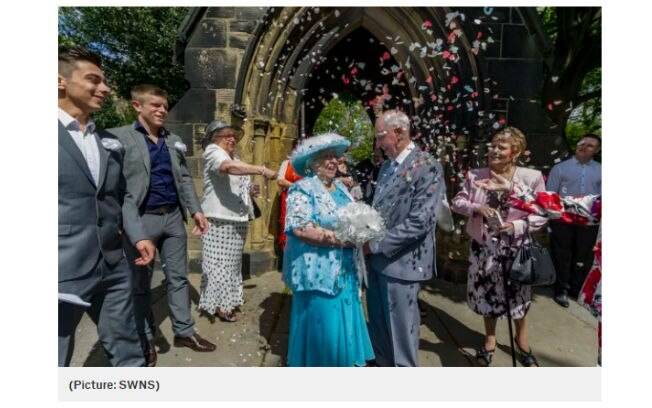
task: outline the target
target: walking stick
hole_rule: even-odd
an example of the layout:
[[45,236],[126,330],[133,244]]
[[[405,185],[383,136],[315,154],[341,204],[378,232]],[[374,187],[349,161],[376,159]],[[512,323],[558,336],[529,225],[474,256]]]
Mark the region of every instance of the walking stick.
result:
[[504,286],[507,315],[510,343],[511,350],[512,362],[513,367],[516,367],[516,357],[514,339],[513,333],[511,312],[510,297],[510,290],[509,272],[507,267],[507,263],[510,257],[505,253],[509,250],[509,246],[504,249],[501,249],[501,267],[503,275]]

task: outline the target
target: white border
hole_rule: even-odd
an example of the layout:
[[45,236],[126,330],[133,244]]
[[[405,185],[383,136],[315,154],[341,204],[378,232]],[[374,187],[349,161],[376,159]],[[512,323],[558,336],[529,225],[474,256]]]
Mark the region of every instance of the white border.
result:
[[[2,147],[6,152],[0,161],[3,212],[0,222],[4,236],[2,251],[4,279],[2,305],[5,319],[2,339],[4,384],[2,398],[10,406],[21,406],[29,402],[38,407],[55,404],[59,395],[59,380],[76,369],[56,369],[56,343],[53,339],[56,328],[55,288],[56,282],[56,209],[55,140],[50,125],[55,119],[54,99],[56,28],[56,5],[12,2],[3,5],[3,23],[0,27],[3,57],[2,71],[3,91],[0,102],[4,115]],[[643,2],[601,1],[494,2],[490,5],[603,5],[604,62],[603,147],[605,210],[603,227],[605,312],[604,319],[604,402],[582,405],[647,406],[650,401],[649,393],[650,307],[647,292],[652,286],[648,262],[650,219],[647,207],[651,200],[648,179],[651,147],[649,126],[650,69],[646,59],[649,46],[650,10]],[[482,389],[487,399],[500,398],[509,399],[520,392],[519,380],[547,377],[540,386],[552,395],[585,385],[600,370],[567,368],[531,370],[495,369],[486,370],[453,368],[405,370],[399,373],[375,378],[374,369],[338,372],[334,378],[318,370],[264,369],[177,368],[171,369],[142,370],[143,375],[167,377],[179,386],[176,397],[194,400],[189,383],[197,382],[210,392],[211,398],[219,399],[236,386],[243,399],[258,397],[258,390],[274,383],[289,398],[299,394],[310,400],[354,383],[360,395],[372,395],[396,389],[395,399],[427,391],[435,400],[445,395],[474,400],[477,396],[475,390]],[[85,369],[84,376],[89,376],[123,375],[121,369]],[[205,5],[209,2],[139,1],[140,5]],[[487,5],[480,2],[413,2],[409,5]],[[64,5],[126,5],[115,1],[92,2],[60,2]],[[320,393],[302,394],[310,382],[321,382]],[[392,6],[397,2],[359,2],[354,5]],[[504,402],[484,402],[483,406],[516,405]],[[156,402],[157,406],[188,406],[184,404]],[[268,2],[250,1],[249,6],[268,6]],[[333,1],[327,5],[346,6],[351,2]],[[269,403],[264,406],[286,406],[290,403]],[[298,2],[274,2],[280,4],[294,5]],[[242,385],[233,385],[236,377]]]

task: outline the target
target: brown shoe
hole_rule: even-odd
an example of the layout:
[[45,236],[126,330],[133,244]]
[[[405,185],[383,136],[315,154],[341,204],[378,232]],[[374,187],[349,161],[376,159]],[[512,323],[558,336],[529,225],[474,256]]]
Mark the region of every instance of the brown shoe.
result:
[[150,340],[148,340],[146,345],[145,348],[144,355],[147,367],[155,367],[157,363],[157,354],[156,349],[154,343]]
[[195,351],[200,352],[213,352],[216,348],[215,344],[212,343],[201,337],[199,334],[196,333],[192,335],[187,337],[174,337],[174,343],[175,347],[188,347]]

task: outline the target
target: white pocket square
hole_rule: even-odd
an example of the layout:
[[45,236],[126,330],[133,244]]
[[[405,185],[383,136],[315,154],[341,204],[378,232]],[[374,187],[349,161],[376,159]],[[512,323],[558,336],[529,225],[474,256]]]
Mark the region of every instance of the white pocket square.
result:
[[100,140],[102,144],[105,149],[115,151],[121,151],[123,148],[122,144],[117,140],[115,139],[108,138],[104,138]]
[[181,142],[175,142],[174,147],[176,149],[180,151],[185,154],[187,151],[187,145]]

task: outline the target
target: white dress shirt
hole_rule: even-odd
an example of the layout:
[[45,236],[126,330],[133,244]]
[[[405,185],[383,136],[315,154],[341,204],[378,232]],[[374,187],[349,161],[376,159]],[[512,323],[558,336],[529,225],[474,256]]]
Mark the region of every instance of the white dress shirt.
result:
[[79,122],[66,112],[59,107],[59,120],[69,133],[77,146],[80,150],[87,164],[96,186],[98,184],[100,168],[100,158],[99,147],[95,137],[95,125],[93,121],[89,120],[84,131],[81,130]]
[[414,150],[416,146],[415,146],[414,142],[410,142],[409,145],[404,148],[402,152],[398,155],[394,161],[396,163],[395,166],[396,167],[400,166],[410,153]]

